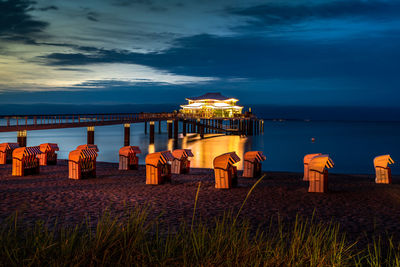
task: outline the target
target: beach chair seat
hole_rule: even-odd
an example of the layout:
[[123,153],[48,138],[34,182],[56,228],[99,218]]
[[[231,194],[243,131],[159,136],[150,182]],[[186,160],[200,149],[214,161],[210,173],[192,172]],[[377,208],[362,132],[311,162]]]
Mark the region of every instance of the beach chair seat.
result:
[[394,160],[389,156],[391,155],[382,155],[374,158],[374,163],[375,171],[376,175],[375,180],[376,183],[391,184],[392,182],[392,178],[391,171],[390,167],[388,167],[389,164],[393,164]]

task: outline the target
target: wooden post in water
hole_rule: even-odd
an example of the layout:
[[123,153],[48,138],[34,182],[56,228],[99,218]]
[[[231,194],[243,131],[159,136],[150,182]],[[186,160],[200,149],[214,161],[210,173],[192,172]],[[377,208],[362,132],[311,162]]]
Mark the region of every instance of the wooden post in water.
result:
[[146,135],[147,133],[147,121],[145,121],[144,124],[144,131]]
[[198,128],[199,127],[200,138],[203,139],[204,137],[204,123],[203,125],[200,121]]
[[18,131],[17,134],[17,142],[20,147],[26,147],[27,141],[27,131],[25,130],[21,130],[23,131]]
[[167,127],[168,135],[168,139],[171,139],[172,137],[172,122],[171,120],[167,120]]
[[261,130],[263,134],[264,132],[264,120],[262,120]]
[[88,127],[87,128],[87,144],[94,144],[94,126],[90,126]]
[[183,120],[183,128],[182,135],[185,136],[186,136],[187,129],[187,125],[186,120]]
[[177,120],[176,118],[174,121],[174,140],[178,140],[179,123],[179,122],[178,118]]
[[159,131],[158,131],[160,135],[161,133],[161,120],[159,120]]
[[149,142],[150,144],[154,144],[154,129],[155,131],[154,127],[155,129],[154,121],[150,121],[150,138]]
[[124,123],[124,146],[129,146],[130,144],[130,124],[126,123],[125,125]]

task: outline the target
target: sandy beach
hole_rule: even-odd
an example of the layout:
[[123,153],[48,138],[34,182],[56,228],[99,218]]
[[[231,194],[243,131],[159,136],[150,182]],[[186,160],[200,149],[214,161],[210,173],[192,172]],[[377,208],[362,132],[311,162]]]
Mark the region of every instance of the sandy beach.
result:
[[[204,219],[220,216],[230,209],[237,212],[251,187],[257,179],[239,178],[239,187],[228,190],[219,190],[214,188],[214,177],[212,169],[192,169],[189,175],[172,175],[172,183],[156,186],[145,185],[145,166],[141,165],[137,171],[118,171],[118,164],[99,162],[97,166],[97,179],[75,180],[68,179],[67,160],[59,160],[58,166],[42,166],[40,175],[21,177],[11,177],[11,165],[0,165],[0,219],[2,220],[18,210],[26,223],[30,224],[39,219],[52,223],[56,221],[61,224],[74,225],[89,215],[93,221],[108,208],[115,214],[122,213],[128,207],[150,204],[153,216],[159,216],[172,227],[179,225],[182,219],[191,222],[196,192],[199,182],[201,183],[196,215]],[[253,225],[268,225],[279,216],[284,222],[293,222],[297,214],[306,218],[314,217],[317,221],[340,223],[342,229],[351,240],[363,239],[366,235],[385,234],[394,235],[395,240],[400,240],[400,234],[397,230],[400,219],[400,176],[393,176],[393,185],[374,184],[374,175],[361,175],[329,174],[329,194],[307,193],[308,183],[302,180],[302,173],[266,172],[266,177],[255,188],[244,207],[241,216],[250,220]]]

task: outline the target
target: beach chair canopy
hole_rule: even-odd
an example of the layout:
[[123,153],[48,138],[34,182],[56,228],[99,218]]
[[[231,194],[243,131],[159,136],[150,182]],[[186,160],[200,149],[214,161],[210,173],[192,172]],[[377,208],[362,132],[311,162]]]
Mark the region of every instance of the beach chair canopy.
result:
[[99,152],[97,145],[89,144],[85,144],[83,145],[79,145],[76,149],[78,150],[89,149],[96,150],[94,151]]
[[59,148],[57,144],[55,143],[44,143],[39,145],[40,149],[42,152],[43,153],[50,151],[59,151]]
[[94,159],[98,156],[97,152],[93,149],[76,149],[78,150],[74,150],[69,153],[69,160],[77,162],[81,159],[85,159],[87,158]]
[[174,158],[174,157],[170,151],[161,151],[163,152],[158,152],[152,153],[147,155],[145,160],[146,164],[147,166],[147,164],[151,165],[156,166],[159,164],[157,163],[165,164],[168,162],[173,160]]
[[22,160],[23,158],[24,157],[33,155],[37,155],[42,153],[39,146],[36,146],[32,147],[26,147],[16,148],[13,152],[13,158],[18,158],[16,159]]
[[319,156],[314,156],[309,163],[309,169],[317,171],[321,173],[324,171],[324,168],[331,168],[335,165],[334,164],[332,160],[329,156],[330,155],[317,155]]
[[173,151],[172,152],[172,153],[175,159],[176,158],[180,160],[185,158],[192,157],[194,156],[190,149],[177,149]]
[[394,160],[389,156],[391,155],[382,155],[374,158],[374,167],[378,167],[387,168],[388,164],[393,164],[394,162]]
[[12,150],[13,150],[19,147],[18,143],[4,143],[0,144],[0,152],[6,152],[6,151],[11,149]]
[[137,154],[141,153],[141,151],[139,147],[137,146],[125,146],[121,148],[120,147],[119,154],[120,155],[128,157],[130,153],[132,153],[136,155]]
[[319,153],[315,153],[313,154],[308,154],[304,156],[303,163],[305,164],[309,164],[309,163],[313,157],[318,156],[323,154]]
[[227,168],[230,164],[232,165],[240,161],[240,159],[235,152],[229,152],[227,153],[226,153],[216,157],[213,162],[214,168],[228,169]]
[[256,162],[260,162],[266,160],[266,156],[265,155],[264,156],[262,151],[249,151],[244,154],[244,159],[245,161]]

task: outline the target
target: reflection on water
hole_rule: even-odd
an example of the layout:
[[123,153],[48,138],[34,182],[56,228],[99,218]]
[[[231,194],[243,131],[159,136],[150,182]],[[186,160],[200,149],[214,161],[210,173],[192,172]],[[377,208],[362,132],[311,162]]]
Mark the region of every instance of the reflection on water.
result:
[[[226,136],[222,135],[218,136],[212,135],[205,135],[205,139],[201,140],[197,139],[190,141],[188,137],[183,138],[182,143],[182,148],[187,148],[192,150],[194,156],[191,160],[191,167],[213,168],[213,159],[217,156],[229,152],[235,152],[242,160],[246,148],[249,144],[249,139],[238,136]],[[240,161],[237,165],[238,169],[243,169],[243,161]]]

